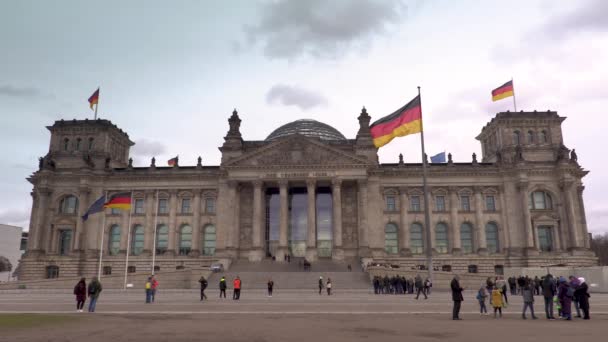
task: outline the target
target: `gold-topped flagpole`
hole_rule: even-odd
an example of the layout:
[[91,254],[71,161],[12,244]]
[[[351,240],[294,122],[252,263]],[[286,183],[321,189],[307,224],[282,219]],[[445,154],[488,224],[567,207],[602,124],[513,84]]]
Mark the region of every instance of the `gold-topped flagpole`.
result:
[[421,87],[418,85],[418,95],[420,103],[421,121],[421,130],[420,130],[422,157],[423,181],[424,207],[425,231],[425,239],[427,262],[428,277],[431,283],[433,283],[433,265],[432,242],[431,238],[430,215],[430,201],[427,180],[427,161],[424,140],[424,132],[422,114]]
[[514,84],[513,77],[511,80],[513,92],[513,97],[514,111],[517,112],[516,101],[515,89]]
[[94,120],[98,119],[97,118],[98,109],[99,101],[100,87],[98,87],[98,93],[97,104],[96,102],[95,107]]

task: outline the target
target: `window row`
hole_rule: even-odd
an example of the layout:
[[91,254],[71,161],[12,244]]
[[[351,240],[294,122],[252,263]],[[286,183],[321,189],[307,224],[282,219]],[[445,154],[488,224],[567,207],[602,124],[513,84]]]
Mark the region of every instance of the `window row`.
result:
[[75,139],[72,141],[68,138],[67,137],[63,139],[63,150],[66,151],[72,150],[77,151],[89,151],[93,150],[94,142],[94,138],[91,137],[87,138],[89,139],[85,138],[84,139],[79,137]]
[[[543,130],[537,133],[533,130],[529,130],[525,136],[525,143],[529,145],[538,143],[539,144],[545,144],[549,143],[549,136],[547,131]],[[518,130],[513,131],[513,145],[521,145],[524,143],[522,134],[524,134]]]
[[[421,203],[422,196],[417,195],[413,195],[409,197],[410,204],[409,211],[418,212],[423,210]],[[469,195],[461,195],[459,198],[459,210],[462,211],[468,212],[472,211],[471,198]],[[435,206],[434,210],[440,212],[444,212],[448,210],[446,206],[446,196],[442,195],[438,195],[434,198]],[[386,211],[393,212],[398,211],[396,199],[396,196],[392,195],[388,195],[385,197]],[[491,195],[485,195],[485,211],[497,211],[495,196]]]
[[[424,246],[425,239],[424,234],[423,225],[419,223],[413,223],[410,228],[410,249],[413,254],[420,254],[424,253],[425,245]],[[445,254],[449,253],[449,239],[448,226],[444,223],[438,223],[435,227],[435,249],[438,253]],[[461,251],[465,254],[470,254],[474,253],[474,233],[473,226],[466,222],[461,224],[460,233]],[[398,254],[398,226],[394,223],[388,223],[385,227],[385,250],[387,254]],[[486,239],[486,245],[488,252],[494,254],[499,252],[499,236],[497,223],[492,222],[488,222],[485,227]]]
[[[67,195],[60,200],[59,211],[61,214],[72,215],[76,215],[78,212],[78,208],[79,202],[77,197],[73,195]],[[215,198],[208,197],[203,199],[203,204],[202,211],[206,214],[215,214],[216,210],[216,202]],[[180,198],[181,202],[179,208],[179,214],[188,214],[193,212],[192,203],[191,198]],[[142,198],[135,198],[133,202],[132,211],[135,214],[145,214],[145,200]],[[169,214],[169,199],[165,198],[160,198],[158,201],[157,214]],[[111,213],[115,215],[122,213],[121,209],[112,208]]]
[[[207,225],[202,228],[201,247],[202,245],[201,253],[204,255],[214,255],[216,246],[216,229],[214,225]],[[177,234],[178,239],[177,246],[179,255],[188,255],[192,249],[192,227],[188,225],[183,225],[178,230]],[[143,252],[145,239],[145,233],[143,225],[135,225],[131,232],[131,238],[130,255],[139,255]],[[161,224],[157,226],[155,241],[155,250],[157,255],[163,255],[169,248],[169,229],[167,225]],[[122,231],[120,225],[111,225],[109,233],[108,246],[108,253],[111,255],[116,255],[120,252],[121,238]]]

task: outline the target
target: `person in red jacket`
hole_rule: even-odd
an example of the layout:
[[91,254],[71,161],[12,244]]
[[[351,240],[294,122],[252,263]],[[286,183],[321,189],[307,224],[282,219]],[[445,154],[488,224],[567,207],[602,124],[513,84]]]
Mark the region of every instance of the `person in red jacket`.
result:
[[154,275],[152,275],[150,280],[151,286],[151,301],[154,302],[155,300],[155,296],[157,289],[159,285],[158,281],[156,280]]
[[77,306],[77,312],[83,312],[83,307],[86,300],[87,292],[87,287],[85,278],[81,278],[74,288],[74,295],[76,296]]
[[233,282],[233,300],[239,300],[240,298],[241,284],[242,286],[240,278],[237,275]]

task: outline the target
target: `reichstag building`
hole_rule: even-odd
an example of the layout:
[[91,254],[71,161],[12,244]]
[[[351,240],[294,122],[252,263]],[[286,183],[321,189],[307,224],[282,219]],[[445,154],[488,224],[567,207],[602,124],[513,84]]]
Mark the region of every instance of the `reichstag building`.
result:
[[[500,112],[483,127],[476,138],[481,144],[482,156],[467,156],[467,162],[454,162],[449,155],[446,163],[429,163],[429,184],[431,203],[425,203],[422,191],[422,165],[395,158],[396,163],[380,163],[370,133],[370,117],[364,108],[358,117],[359,129],[354,138],[347,138],[335,128],[314,120],[298,120],[277,128],[264,140],[245,140],[240,131],[241,120],[235,110],[228,119],[229,127],[221,148],[221,165],[204,165],[200,158],[195,166],[157,166],[153,159],[148,167],[134,167],[128,151],[134,144],[126,133],[108,120],[60,120],[47,127],[51,134],[49,153],[39,161],[39,170],[28,178],[34,188],[28,249],[21,266],[21,280],[96,275],[99,264],[100,246],[104,249],[102,266],[105,274],[124,271],[127,250],[129,254],[129,272],[150,272],[152,257],[157,271],[194,268],[209,262],[230,262],[240,258],[255,262],[274,257],[280,263],[288,256],[314,262],[321,259],[391,262],[410,268],[425,264],[425,230],[430,229],[435,268],[454,272],[470,273],[472,264],[479,273],[500,273],[503,267],[557,266],[595,266],[597,258],[591,253],[583,199],[583,178],[588,172],[578,164],[575,151],[564,147],[561,124],[566,119],[555,112]],[[132,190],[132,213],[110,210],[92,215],[85,222],[81,217],[99,196]],[[430,208],[431,226],[424,227],[424,209]]]

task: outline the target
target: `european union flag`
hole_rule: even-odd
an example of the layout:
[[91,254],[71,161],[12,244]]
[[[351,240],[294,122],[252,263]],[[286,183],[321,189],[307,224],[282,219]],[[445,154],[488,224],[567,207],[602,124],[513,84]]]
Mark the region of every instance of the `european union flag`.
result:
[[430,157],[431,161],[431,163],[446,163],[446,156],[445,151]]
[[89,215],[100,212],[104,210],[104,205],[106,201],[106,199],[105,195],[102,195],[99,199],[94,202],[87,211],[82,217],[82,218],[85,222],[87,220]]

